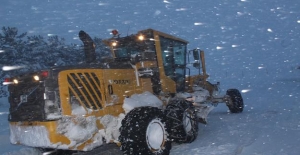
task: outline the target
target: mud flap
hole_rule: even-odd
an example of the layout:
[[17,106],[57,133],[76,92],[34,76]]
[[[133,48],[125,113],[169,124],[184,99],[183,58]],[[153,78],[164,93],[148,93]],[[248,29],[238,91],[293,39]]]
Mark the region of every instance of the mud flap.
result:
[[195,107],[197,114],[197,121],[200,123],[207,124],[207,117],[211,110],[212,111],[214,108],[214,106],[203,105],[201,104],[193,103],[193,104]]

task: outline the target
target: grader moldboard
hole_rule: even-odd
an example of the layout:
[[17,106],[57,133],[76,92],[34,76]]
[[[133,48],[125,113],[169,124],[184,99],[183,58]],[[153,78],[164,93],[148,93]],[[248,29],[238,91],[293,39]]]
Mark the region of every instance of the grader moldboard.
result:
[[[182,143],[190,143],[196,139],[198,131],[198,122],[206,123],[206,117],[210,110],[218,103],[226,103],[231,113],[239,113],[243,111],[244,105],[240,92],[236,89],[228,89],[225,95],[218,95],[219,83],[213,84],[207,81],[208,77],[205,66],[204,52],[198,49],[187,51],[188,42],[184,40],[165,33],[150,29],[146,29],[135,34],[121,37],[117,30],[112,31],[113,37],[103,42],[110,47],[113,58],[100,62],[96,62],[95,46],[90,36],[82,30],[78,34],[84,45],[85,63],[76,66],[60,67],[54,67],[36,72],[24,74],[5,79],[5,84],[8,84],[10,109],[9,110],[10,139],[12,143],[43,149],[45,154],[115,154],[165,155],[169,154],[171,147],[171,142]],[[124,111],[124,101],[132,96],[145,93],[149,92],[161,102],[161,106],[152,106],[145,101],[140,101],[141,105],[136,105],[128,112]],[[120,123],[117,130],[112,131],[112,126],[118,126],[112,120]],[[198,75],[191,75],[191,69],[198,71]],[[113,146],[118,146],[115,150]]]

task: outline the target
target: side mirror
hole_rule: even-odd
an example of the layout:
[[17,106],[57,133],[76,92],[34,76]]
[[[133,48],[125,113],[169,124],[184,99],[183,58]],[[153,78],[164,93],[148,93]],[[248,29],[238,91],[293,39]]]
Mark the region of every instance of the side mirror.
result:
[[200,59],[199,55],[199,51],[196,49],[194,49],[193,52],[193,56],[195,61],[199,61]]
[[194,60],[193,67],[198,68],[196,69],[200,69],[200,61],[199,50],[198,49],[194,49],[193,52],[193,56]]

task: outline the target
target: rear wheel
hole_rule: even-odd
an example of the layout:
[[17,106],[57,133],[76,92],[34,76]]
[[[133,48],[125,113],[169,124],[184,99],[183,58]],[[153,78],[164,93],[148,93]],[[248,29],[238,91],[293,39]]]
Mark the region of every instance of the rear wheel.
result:
[[157,108],[153,107],[141,107],[131,110],[122,121],[122,125],[120,129],[121,134],[119,138],[121,145],[121,149],[125,155],[168,155],[171,148],[171,142],[168,137],[168,128],[166,125],[166,120],[165,116],[161,110]]
[[238,91],[240,90],[234,89],[229,89],[228,91],[227,89],[226,95],[228,95],[230,99],[227,103],[226,103],[231,113],[241,113],[243,111],[244,107],[243,99],[240,92]]
[[174,142],[181,143],[189,143],[193,142],[196,138],[198,134],[198,124],[196,120],[197,116],[196,117],[196,112],[191,102],[187,101],[183,99],[172,99],[166,108],[165,113],[167,117],[168,124],[170,124],[171,130],[170,137]]

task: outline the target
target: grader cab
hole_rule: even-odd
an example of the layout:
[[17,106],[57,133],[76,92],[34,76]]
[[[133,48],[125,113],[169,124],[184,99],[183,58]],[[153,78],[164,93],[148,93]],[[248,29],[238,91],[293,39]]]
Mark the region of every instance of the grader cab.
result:
[[225,95],[217,95],[219,83],[213,84],[207,81],[208,76],[205,67],[204,52],[198,49],[188,50],[186,41],[168,34],[151,29],[147,29],[132,35],[121,37],[117,31],[112,31],[113,37],[103,41],[111,49],[113,58],[104,62],[96,62],[95,47],[93,41],[89,35],[83,31],[79,31],[79,36],[84,45],[86,63],[77,66],[61,67],[55,67],[36,72],[12,77],[5,80],[5,84],[9,85],[9,94],[10,111],[9,118],[11,135],[10,137],[11,143],[50,150],[54,152],[66,150],[70,153],[83,154],[102,147],[110,143],[117,143],[124,154],[169,154],[171,147],[171,142],[185,143],[194,141],[197,136],[198,128],[198,122],[206,123],[206,116],[212,109],[210,105],[221,102],[226,103],[232,113],[242,112],[244,107],[242,96],[237,89],[229,89]]

